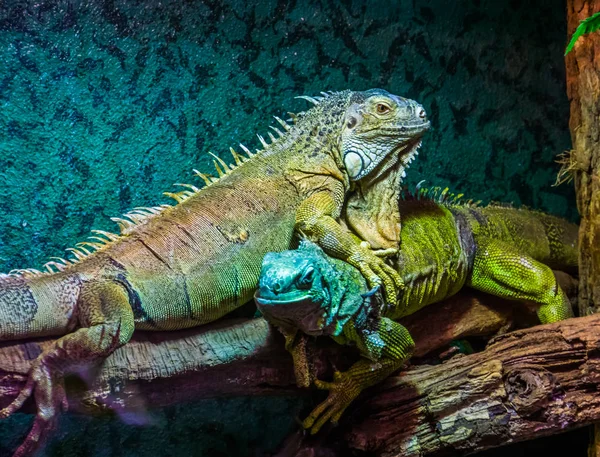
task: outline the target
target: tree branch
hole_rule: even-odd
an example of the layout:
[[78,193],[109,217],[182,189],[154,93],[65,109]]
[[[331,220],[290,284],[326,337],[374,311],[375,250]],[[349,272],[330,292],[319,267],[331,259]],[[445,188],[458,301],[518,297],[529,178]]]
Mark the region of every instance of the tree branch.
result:
[[310,449],[335,451],[337,455],[347,455],[352,450],[368,451],[370,455],[386,456],[463,455],[489,448],[557,433],[596,422],[600,417],[600,314],[511,333],[495,338],[483,352],[467,356],[459,356],[436,366],[414,366],[387,381],[361,398],[360,402],[345,416],[337,429],[333,429],[329,437],[320,437],[318,442],[306,439],[281,456],[295,456]]

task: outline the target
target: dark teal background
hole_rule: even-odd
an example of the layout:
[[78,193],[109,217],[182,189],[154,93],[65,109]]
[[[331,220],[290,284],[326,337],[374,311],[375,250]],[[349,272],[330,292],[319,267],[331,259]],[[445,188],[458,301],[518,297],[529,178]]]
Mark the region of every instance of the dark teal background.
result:
[[116,230],[109,218],[133,208],[167,202],[160,192],[172,190],[174,182],[194,182],[191,169],[212,170],[207,151],[226,156],[230,147],[240,142],[258,148],[255,133],[265,134],[274,116],[305,109],[308,104],[292,97],[326,90],[382,88],[420,101],[428,111],[434,128],[425,141],[420,158],[409,172],[410,183],[425,179],[431,185],[446,185],[475,199],[515,202],[575,218],[574,197],[570,186],[551,188],[556,174],[555,155],[570,147],[562,54],[566,38],[563,1],[355,1],[161,1],[9,1],[0,4],[0,270],[40,266],[51,256],[62,256],[65,249],[84,239],[92,228]]
[[[407,178],[412,184],[426,178],[428,184],[448,186],[473,198],[524,204],[576,220],[572,186],[551,187],[558,169],[554,156],[570,148],[563,54],[566,37],[565,4],[558,0],[465,0],[335,1],[331,0],[247,1],[116,0],[76,1],[57,0],[3,1],[0,5],[0,271],[40,266],[51,256],[62,256],[65,249],[86,238],[91,228],[117,230],[109,219],[132,208],[168,202],[161,194],[177,182],[193,182],[192,169],[211,171],[208,150],[225,157],[238,142],[258,148],[255,133],[265,134],[274,116],[307,108],[306,103],[292,97],[327,90],[382,88],[420,101],[426,109],[434,126]],[[120,422],[68,416],[47,455],[62,455],[127,456],[164,455],[259,455],[276,444],[293,426],[299,403],[287,399],[267,400],[236,399],[208,401],[156,412],[156,422],[146,427],[123,426]],[[23,438],[30,416],[19,415],[0,424],[0,455],[4,455]]]

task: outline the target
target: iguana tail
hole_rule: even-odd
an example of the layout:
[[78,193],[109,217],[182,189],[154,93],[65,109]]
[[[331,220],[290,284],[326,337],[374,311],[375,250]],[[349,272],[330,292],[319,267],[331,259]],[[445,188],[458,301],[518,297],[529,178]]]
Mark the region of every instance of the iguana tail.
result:
[[55,335],[62,335],[69,332],[76,324],[75,309],[79,294],[80,284],[78,277],[74,275],[60,272],[53,274],[12,274],[8,275],[0,274],[0,341]]
[[558,217],[550,215],[537,211],[492,205],[484,208],[470,208],[469,210],[479,222],[477,230],[479,236],[484,236],[506,242],[517,247],[520,251],[553,268],[567,271],[575,269],[578,263],[578,226]]

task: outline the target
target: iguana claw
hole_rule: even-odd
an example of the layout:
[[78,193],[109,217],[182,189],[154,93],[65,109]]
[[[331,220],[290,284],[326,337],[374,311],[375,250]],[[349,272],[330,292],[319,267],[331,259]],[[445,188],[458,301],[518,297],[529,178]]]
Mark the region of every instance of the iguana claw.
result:
[[59,411],[65,411],[68,407],[63,381],[61,377],[54,378],[50,368],[45,366],[41,363],[36,363],[32,368],[26,385],[12,403],[0,411],[0,418],[6,418],[19,409],[30,396],[34,394],[37,406],[37,413],[30,431],[23,443],[14,452],[13,457],[25,457],[30,456],[38,450],[44,443],[47,437],[56,427]]
[[397,293],[404,288],[404,284],[399,273],[371,250],[360,248],[357,252],[348,258],[347,262],[359,270],[367,281],[370,288],[373,288],[379,285],[383,286],[384,295],[388,304],[395,307],[399,299]]
[[329,419],[333,424],[337,424],[341,416],[354,399],[359,395],[362,390],[348,373],[343,373],[336,371],[332,382],[326,382],[318,380],[313,381],[315,385],[318,389],[330,391],[327,399],[317,406],[303,422],[303,428],[310,429],[310,434],[316,434]]

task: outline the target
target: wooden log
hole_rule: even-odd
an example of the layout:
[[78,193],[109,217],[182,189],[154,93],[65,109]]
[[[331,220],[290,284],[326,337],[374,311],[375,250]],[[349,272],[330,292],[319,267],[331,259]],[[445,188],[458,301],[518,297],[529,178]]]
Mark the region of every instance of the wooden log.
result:
[[[77,373],[84,382],[75,382],[68,385],[70,411],[96,413],[107,409],[124,410],[136,410],[149,405],[156,407],[202,398],[234,394],[264,394],[277,388],[291,388],[294,382],[293,373],[289,370],[288,355],[283,348],[283,339],[262,319],[225,321],[214,325],[186,331],[153,333],[147,332],[136,333],[135,338],[110,356],[100,366],[88,368]],[[0,406],[5,406],[23,387],[32,361],[53,340],[35,340],[22,343],[3,343],[0,347]]]
[[593,423],[600,420],[600,314],[505,334],[495,338],[483,352],[467,356],[458,356],[439,365],[413,366],[365,393],[345,415],[337,428],[330,429],[330,435],[313,438],[292,437],[278,457],[288,457],[313,454],[320,455],[353,455],[360,450],[374,456],[401,457],[436,455],[464,455],[490,448],[562,432]]
[[600,418],[600,316],[595,315],[510,333],[494,339],[483,352],[463,357],[457,357],[436,366],[417,366],[388,380],[374,392],[362,399],[360,406],[346,417],[344,439],[350,448],[365,450],[384,456],[414,456],[438,454],[453,451],[461,455],[492,447],[552,434],[593,423]]
[[[579,239],[579,274],[580,278],[579,307],[581,316],[597,312],[600,307],[600,84],[600,33],[594,32],[580,38],[572,51],[566,57],[567,92],[570,102],[570,127],[573,146],[567,166],[573,175],[576,189],[578,210],[581,216]],[[600,0],[567,0],[567,29],[570,37],[581,21],[600,11]]]

